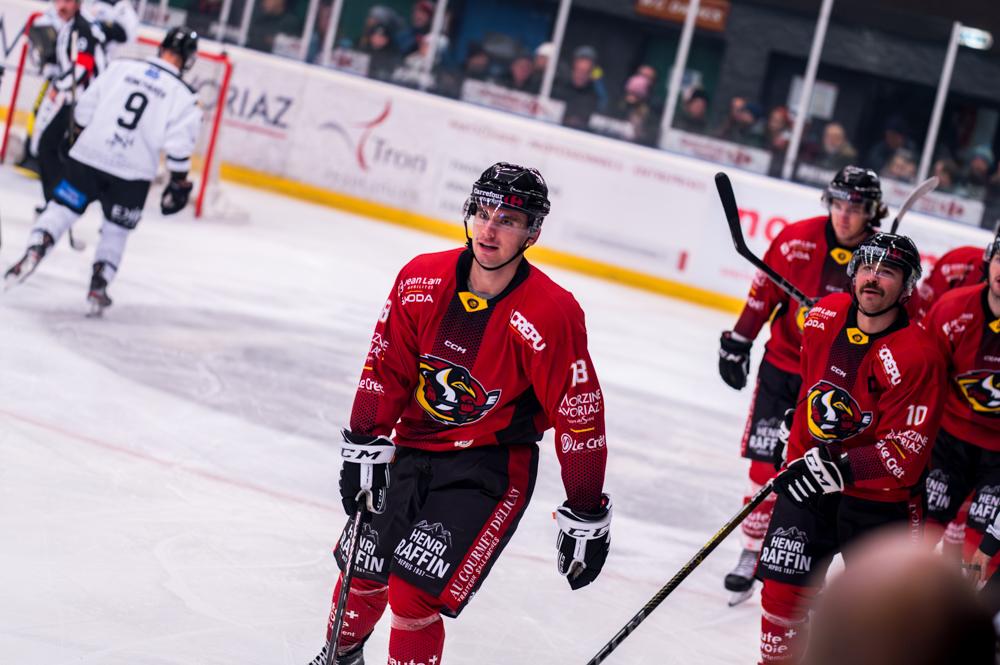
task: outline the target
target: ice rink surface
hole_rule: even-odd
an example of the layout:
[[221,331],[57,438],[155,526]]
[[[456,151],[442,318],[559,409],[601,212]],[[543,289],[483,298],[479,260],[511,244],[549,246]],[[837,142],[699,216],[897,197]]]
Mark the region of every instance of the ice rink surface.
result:
[[[102,319],[87,319],[85,298],[101,211],[95,204],[75,228],[89,248],[78,254],[61,241],[29,281],[0,297],[0,662],[21,665],[255,665],[306,665],[320,648],[336,570],[330,549],[345,521],[337,490],[338,461],[333,443],[346,421],[372,328],[397,271],[412,255],[456,246],[455,242],[229,184],[227,193],[253,214],[245,222],[195,221],[189,215],[161,219],[155,187],[144,220],[132,235],[119,275],[109,290],[116,303]],[[739,509],[748,463],[737,454],[750,391],[733,392],[716,375],[718,333],[736,317],[540,265],[576,296],[586,311],[591,351],[606,397],[609,455],[606,488],[615,500],[611,555],[597,583],[573,593],[556,572],[552,511],[564,498],[550,432],[543,441],[538,489],[521,526],[480,592],[458,621],[446,619],[445,663],[487,665],[530,663],[583,664]],[[740,541],[735,533],[609,657],[607,664],[755,663],[759,631],[759,599],[730,610],[721,579],[735,562]],[[0,171],[3,269],[21,257],[40,185],[3,167]],[[386,663],[387,616],[365,649],[369,664]],[[559,224],[558,211],[545,224]]]

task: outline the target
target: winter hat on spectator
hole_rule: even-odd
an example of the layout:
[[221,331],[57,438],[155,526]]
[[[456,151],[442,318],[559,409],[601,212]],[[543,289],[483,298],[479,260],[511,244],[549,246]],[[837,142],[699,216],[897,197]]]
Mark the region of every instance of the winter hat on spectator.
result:
[[573,59],[586,58],[596,63],[597,57],[597,52],[594,47],[587,45],[582,45],[574,50],[573,55]]
[[708,96],[704,89],[700,87],[695,87],[688,90],[684,97],[685,104],[699,98],[708,103]]
[[554,44],[551,42],[544,42],[537,47],[534,52],[534,56],[540,56],[545,57],[551,59],[554,54]]
[[994,154],[988,145],[978,145],[971,150],[969,154],[969,160],[979,158],[986,162],[988,167],[991,171],[995,164]]

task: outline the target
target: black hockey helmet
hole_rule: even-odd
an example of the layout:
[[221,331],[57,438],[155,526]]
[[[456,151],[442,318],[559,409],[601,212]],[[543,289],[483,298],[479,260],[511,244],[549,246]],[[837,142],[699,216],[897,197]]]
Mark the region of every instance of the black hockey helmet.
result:
[[834,199],[864,205],[866,213],[871,220],[872,226],[877,226],[879,222],[888,213],[887,208],[882,202],[882,192],[879,178],[874,170],[849,165],[841,168],[823,192],[822,201],[828,207]]
[[1000,220],[998,220],[996,224],[996,232],[994,237],[987,246],[984,255],[984,274],[988,274],[988,264],[990,263],[994,256],[1000,254]]
[[165,49],[173,52],[181,57],[181,65],[180,70],[185,73],[195,64],[199,38],[197,32],[184,26],[176,26],[169,29],[161,42],[159,49],[161,54]]
[[904,287],[900,299],[901,303],[908,298],[922,275],[921,259],[916,245],[908,236],[879,232],[863,242],[854,252],[847,268],[847,274],[853,280],[860,266],[883,263],[900,268],[904,274]]
[[485,170],[473,185],[471,194],[465,205],[465,218],[475,214],[480,205],[502,206],[526,213],[532,231],[538,231],[550,210],[547,185],[538,170],[505,162],[498,162]]

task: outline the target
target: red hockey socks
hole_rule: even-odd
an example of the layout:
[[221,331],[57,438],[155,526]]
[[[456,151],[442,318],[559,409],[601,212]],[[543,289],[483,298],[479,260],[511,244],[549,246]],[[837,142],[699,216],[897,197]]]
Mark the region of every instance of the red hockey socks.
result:
[[[744,549],[760,552],[775,505],[776,497],[773,493],[748,515],[741,525]],[[752,461],[750,469],[750,486],[742,504],[746,505],[752,497],[767,482],[777,474],[772,465],[764,462]]]
[[392,575],[389,587],[389,599],[392,610],[392,625],[389,643],[389,665],[440,665],[445,633],[440,611],[443,606],[438,599]]
[[[355,647],[367,638],[384,612],[388,601],[388,587],[380,583],[355,578],[352,582],[348,595],[338,646],[338,652],[343,653]],[[339,578],[334,591],[326,639],[329,644],[337,601],[342,587],[342,577]]]
[[761,596],[762,611],[760,652],[762,665],[788,665],[799,662],[806,646],[808,625],[807,601],[817,590],[810,588],[796,586],[765,579]]

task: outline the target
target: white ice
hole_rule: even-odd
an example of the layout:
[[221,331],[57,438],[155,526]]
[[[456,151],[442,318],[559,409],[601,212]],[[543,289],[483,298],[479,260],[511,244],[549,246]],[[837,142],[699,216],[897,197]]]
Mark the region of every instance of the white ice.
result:
[[[372,327],[397,270],[413,254],[455,246],[455,242],[229,184],[228,193],[254,214],[246,223],[161,218],[151,197],[148,216],[132,236],[118,277],[109,290],[116,302],[103,319],[85,319],[85,296],[99,219],[97,204],[75,228],[90,247],[80,255],[61,242],[28,282],[0,296],[0,663],[23,665],[306,664],[320,648],[336,572],[330,550],[345,520],[338,498],[334,441],[347,416]],[[616,500],[611,556],[598,582],[574,593],[555,571],[553,509],[564,497],[550,435],[545,438],[537,492],[521,526],[476,598],[458,620],[446,620],[445,663],[585,663],[739,509],[747,472],[737,448],[750,395],[729,390],[716,374],[718,332],[732,324],[734,316],[541,266],[576,295],[586,312],[592,353],[606,396],[610,459],[606,487]],[[735,533],[605,661],[610,664],[755,663],[759,621],[758,597],[730,610],[721,580],[737,558],[739,539]],[[0,168],[3,268],[22,254],[40,185]],[[386,663],[387,616],[365,650],[369,664]]]

